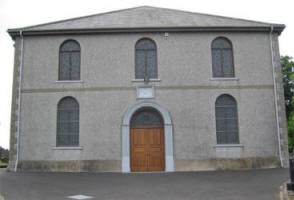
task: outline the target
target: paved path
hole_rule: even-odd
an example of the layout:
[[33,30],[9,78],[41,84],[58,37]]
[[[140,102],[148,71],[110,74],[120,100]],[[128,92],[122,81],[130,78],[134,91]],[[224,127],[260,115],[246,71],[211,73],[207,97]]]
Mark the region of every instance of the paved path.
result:
[[146,200],[193,200],[271,200],[278,199],[279,195],[279,186],[284,182],[289,179],[288,169],[264,169],[262,170],[240,171],[220,171],[198,172],[153,173],[131,173],[127,174],[117,173],[11,173],[0,171],[0,193],[4,196],[6,200],[69,200],[68,196],[79,195],[91,196],[93,200]]

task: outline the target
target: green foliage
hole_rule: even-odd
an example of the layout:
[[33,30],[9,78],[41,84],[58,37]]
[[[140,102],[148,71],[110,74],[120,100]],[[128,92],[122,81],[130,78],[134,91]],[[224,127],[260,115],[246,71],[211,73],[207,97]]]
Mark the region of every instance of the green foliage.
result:
[[2,161],[4,163],[8,163],[9,159],[9,150],[7,149],[5,149],[0,146],[0,163]]
[[1,166],[5,166],[6,167],[8,163],[6,162],[4,162],[0,161],[0,169],[1,167]]
[[294,105],[292,105],[293,92],[291,92],[291,88],[293,88],[294,90],[294,73],[292,72],[292,68],[294,68],[294,62],[292,57],[286,56],[282,56],[281,59],[282,70],[283,76],[284,92],[286,104],[286,111],[287,119],[289,118],[290,114],[294,109]]
[[289,117],[287,121],[289,122],[287,122],[288,126],[288,140],[289,152],[292,153],[294,149],[293,150],[294,144],[294,136],[293,138],[294,134],[294,112],[291,112]]
[[292,72],[292,68],[294,68],[294,62],[292,57],[286,56],[282,56],[281,59],[282,70],[283,76],[284,91],[285,99],[286,112],[288,128],[288,141],[289,151],[291,154],[294,150],[294,100],[293,96],[294,94],[291,90],[292,87],[294,90],[294,72]]

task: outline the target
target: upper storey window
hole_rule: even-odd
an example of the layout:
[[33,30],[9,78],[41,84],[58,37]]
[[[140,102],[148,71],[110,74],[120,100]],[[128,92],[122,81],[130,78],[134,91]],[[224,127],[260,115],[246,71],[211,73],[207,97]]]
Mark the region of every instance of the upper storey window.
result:
[[79,43],[73,40],[68,40],[63,43],[60,47],[60,52],[59,50],[60,55],[59,66],[59,80],[80,80],[80,47]]
[[212,61],[213,73],[213,77],[223,77],[225,78],[234,77],[233,55],[232,45],[230,41],[228,39],[224,38],[220,37],[222,38],[217,38],[213,41],[211,46],[212,50]]
[[135,78],[138,79],[142,79],[146,80],[153,78],[158,78],[157,69],[157,50],[155,42],[149,39],[144,38],[144,39],[139,40],[136,44],[135,49]]

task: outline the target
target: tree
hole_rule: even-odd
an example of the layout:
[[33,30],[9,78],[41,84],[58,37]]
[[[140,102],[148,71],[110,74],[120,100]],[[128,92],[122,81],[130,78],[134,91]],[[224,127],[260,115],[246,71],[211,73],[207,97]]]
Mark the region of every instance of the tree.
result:
[[0,146],[0,161],[7,163],[9,159],[9,151],[8,150],[3,148]]
[[292,153],[294,149],[294,97],[293,99],[294,92],[293,94],[294,86],[294,62],[292,57],[286,56],[282,56],[281,59],[282,70],[283,76],[283,80],[284,90],[285,100],[286,112],[288,128],[288,140],[289,152]]
[[293,57],[286,56],[282,56],[281,59],[282,70],[283,76],[284,91],[286,108],[286,113],[287,119],[289,118],[290,114],[294,109],[294,106],[290,103],[292,103],[293,93],[291,90],[292,87],[294,90],[294,74],[292,71],[294,68],[294,62],[292,58]]
[[294,147],[294,112],[291,112],[288,120],[287,120],[288,136],[288,144],[289,152],[292,153],[293,153]]

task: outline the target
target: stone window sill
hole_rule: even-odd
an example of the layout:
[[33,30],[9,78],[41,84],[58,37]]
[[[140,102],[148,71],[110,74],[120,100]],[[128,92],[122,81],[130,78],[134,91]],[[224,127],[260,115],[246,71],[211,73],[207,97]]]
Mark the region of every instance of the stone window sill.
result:
[[53,150],[83,150],[83,147],[79,146],[75,146],[77,147],[53,147]]
[[79,80],[59,80],[54,83],[82,83],[85,81]]
[[215,147],[213,148],[242,148],[245,146],[242,144],[218,144],[213,146]]
[[[162,80],[158,79],[149,79],[148,82],[159,82]],[[144,82],[144,79],[133,79],[132,82]]]
[[235,77],[228,78],[216,77],[210,78],[211,81],[237,81],[240,79]]

